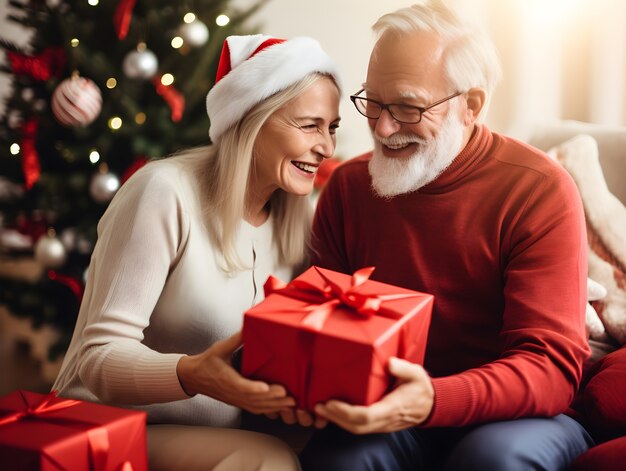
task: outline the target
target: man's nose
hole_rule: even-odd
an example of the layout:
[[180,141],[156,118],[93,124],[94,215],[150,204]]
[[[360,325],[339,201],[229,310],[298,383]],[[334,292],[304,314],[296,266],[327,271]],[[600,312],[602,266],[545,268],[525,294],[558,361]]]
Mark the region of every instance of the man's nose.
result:
[[381,137],[388,137],[396,133],[400,130],[401,124],[393,118],[391,114],[388,109],[383,109],[378,119],[374,120],[370,120],[370,125],[374,132],[376,136]]

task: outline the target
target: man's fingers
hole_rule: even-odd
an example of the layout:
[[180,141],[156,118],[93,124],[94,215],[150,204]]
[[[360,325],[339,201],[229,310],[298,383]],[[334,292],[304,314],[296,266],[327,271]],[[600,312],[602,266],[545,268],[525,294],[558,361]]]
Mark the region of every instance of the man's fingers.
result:
[[316,415],[315,418],[314,427],[317,429],[321,429],[327,426],[328,422],[328,420],[320,416]]
[[341,401],[332,400],[324,404],[317,404],[315,411],[321,417],[340,426],[341,427],[354,433],[361,434],[382,431],[394,412],[392,404],[388,401],[383,400],[368,406],[354,406]]
[[367,433],[368,431],[366,421],[365,423],[360,416],[358,420],[354,420],[355,416],[354,412],[348,410],[345,406],[354,407],[344,403],[332,405],[328,404],[318,404],[315,409],[316,414],[326,420],[335,424],[348,431],[356,434]]
[[390,373],[400,379],[406,381],[419,379],[425,372],[421,366],[415,363],[410,362],[406,360],[394,357],[390,357],[388,365]]

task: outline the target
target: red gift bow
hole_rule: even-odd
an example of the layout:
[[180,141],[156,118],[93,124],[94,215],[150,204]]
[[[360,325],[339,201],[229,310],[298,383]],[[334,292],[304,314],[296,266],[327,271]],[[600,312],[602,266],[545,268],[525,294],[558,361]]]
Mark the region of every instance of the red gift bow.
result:
[[325,282],[325,286],[321,287],[303,280],[295,279],[287,284],[272,276],[269,277],[264,286],[265,296],[274,293],[314,304],[306,309],[311,311],[300,324],[315,331],[321,331],[329,315],[340,305],[348,307],[351,312],[364,317],[376,315],[397,319],[401,318],[403,314],[385,308],[381,306],[382,301],[408,298],[416,296],[415,294],[403,294],[387,295],[365,294],[357,292],[357,288],[366,282],[376,267],[366,267],[353,272],[350,289],[344,290],[320,271],[317,267],[313,267]]
[[[45,396],[35,405],[31,404],[22,391],[18,391],[22,400],[24,409],[20,411],[16,411],[0,419],[0,426],[7,425],[22,420],[29,419],[42,420],[64,424],[83,424],[87,423],[74,419],[54,418],[44,417],[44,414],[54,412],[75,406],[82,402],[77,400],[63,399],[52,404],[50,403],[57,398],[57,392],[53,391]],[[99,471],[105,469],[109,451],[108,431],[105,427],[99,426],[86,431],[89,447],[89,452],[92,471]],[[132,471],[132,465],[128,462],[124,462],[117,469],[121,471]],[[46,456],[60,469],[63,467],[51,456]]]
[[38,81],[47,81],[53,76],[60,77],[63,71],[65,64],[65,54],[62,48],[58,47],[48,47],[40,55],[30,56],[12,51],[7,51],[6,56],[10,63],[13,74],[28,76]]

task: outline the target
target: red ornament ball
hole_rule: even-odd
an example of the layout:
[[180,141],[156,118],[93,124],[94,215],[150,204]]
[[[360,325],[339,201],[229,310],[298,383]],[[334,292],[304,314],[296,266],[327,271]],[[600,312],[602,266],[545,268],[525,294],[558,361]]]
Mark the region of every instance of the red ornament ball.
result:
[[67,127],[82,126],[86,126],[93,122],[100,114],[102,106],[102,97],[99,89],[94,82],[86,78],[80,77],[72,77],[61,82],[55,90],[52,97],[51,108],[56,119],[63,125]]

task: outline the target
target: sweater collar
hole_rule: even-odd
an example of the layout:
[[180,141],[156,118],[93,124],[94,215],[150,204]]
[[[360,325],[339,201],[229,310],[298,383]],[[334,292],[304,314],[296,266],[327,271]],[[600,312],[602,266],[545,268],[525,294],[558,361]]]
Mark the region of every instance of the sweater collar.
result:
[[467,174],[471,167],[475,167],[479,162],[485,158],[493,142],[493,135],[486,126],[477,124],[467,144],[452,162],[437,179],[418,190],[419,193],[439,193],[445,190],[449,186],[454,184],[461,179]]

